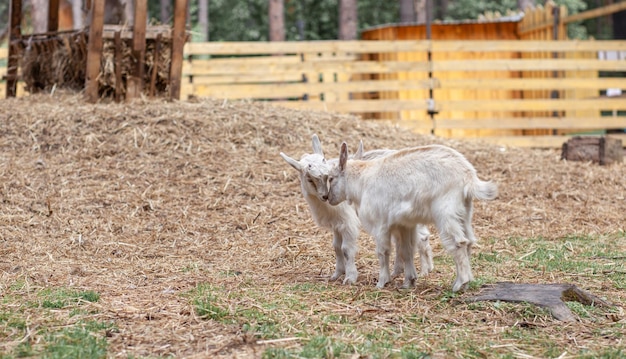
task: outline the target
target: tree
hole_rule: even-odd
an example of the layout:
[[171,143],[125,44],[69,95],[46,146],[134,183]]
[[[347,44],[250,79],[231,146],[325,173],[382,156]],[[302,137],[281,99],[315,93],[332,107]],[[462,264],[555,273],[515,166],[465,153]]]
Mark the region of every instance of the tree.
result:
[[48,15],[48,0],[30,0],[31,4],[31,18],[33,30],[34,33],[43,33],[47,31]]
[[172,9],[172,5],[170,0],[160,0],[160,9],[159,14],[160,22],[163,24],[167,24],[170,22]]
[[415,22],[415,14],[416,16],[414,5],[414,0],[400,0],[400,23],[410,23]]
[[268,8],[269,22],[269,41],[285,41],[284,0],[269,0]]
[[209,5],[208,0],[198,0],[198,23],[200,35],[199,41],[209,41]]
[[535,0],[517,0],[517,5],[518,9],[525,12],[527,8],[534,8],[535,4]]
[[357,39],[357,23],[358,19],[357,4],[357,0],[340,0],[339,3],[339,36],[338,36],[340,40],[353,40]]
[[415,3],[415,7],[417,23],[423,24],[426,23],[428,14],[427,13],[427,0],[416,0]]

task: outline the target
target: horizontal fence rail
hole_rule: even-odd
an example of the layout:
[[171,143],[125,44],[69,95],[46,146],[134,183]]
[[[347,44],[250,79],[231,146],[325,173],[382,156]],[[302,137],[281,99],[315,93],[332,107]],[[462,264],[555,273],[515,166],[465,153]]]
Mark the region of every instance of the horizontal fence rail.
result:
[[626,96],[608,97],[607,90],[626,92],[626,62],[623,56],[606,57],[606,53],[626,54],[626,41],[420,41],[344,41],[195,43],[187,44],[185,51],[188,60],[182,72],[188,81],[184,86],[188,95],[205,96],[228,99],[247,99],[269,101],[279,106],[320,111],[332,111],[358,114],[367,119],[384,119],[410,127],[417,132],[432,133],[447,137],[479,137],[487,141],[528,146],[559,146],[566,140],[565,135],[589,132],[601,134],[607,129],[626,129]]

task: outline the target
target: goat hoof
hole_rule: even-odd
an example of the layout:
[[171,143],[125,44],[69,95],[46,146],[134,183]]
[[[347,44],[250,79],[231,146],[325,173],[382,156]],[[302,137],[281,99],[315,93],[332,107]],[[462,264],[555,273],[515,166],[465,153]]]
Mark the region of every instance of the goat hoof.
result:
[[459,280],[456,280],[453,285],[452,291],[455,292],[464,291],[467,289],[469,282],[470,281],[463,282]]
[[415,287],[415,279],[410,280],[406,280],[406,278],[402,286],[401,285],[401,289],[410,289]]
[[349,276],[347,275],[344,279],[343,284],[346,285],[350,285],[355,284],[357,280],[357,276]]
[[344,273],[336,272],[330,277],[330,281],[335,281],[339,279],[343,274]]

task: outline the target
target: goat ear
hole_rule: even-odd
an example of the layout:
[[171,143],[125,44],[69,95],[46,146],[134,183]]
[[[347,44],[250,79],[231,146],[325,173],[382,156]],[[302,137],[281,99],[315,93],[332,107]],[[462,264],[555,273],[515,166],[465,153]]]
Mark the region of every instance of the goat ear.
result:
[[302,168],[301,164],[299,162],[292,158],[281,152],[280,151],[280,156],[289,164],[295,169],[300,172]]
[[359,143],[358,149],[357,150],[354,156],[354,159],[360,160],[362,159],[364,154],[363,142],[362,139]]
[[339,161],[339,167],[341,171],[344,171],[346,166],[346,164],[348,157],[348,153],[346,141],[341,144],[341,147]]
[[317,154],[324,156],[322,148],[321,143],[318,136],[315,134],[313,134],[312,139],[312,143],[313,151],[316,155]]

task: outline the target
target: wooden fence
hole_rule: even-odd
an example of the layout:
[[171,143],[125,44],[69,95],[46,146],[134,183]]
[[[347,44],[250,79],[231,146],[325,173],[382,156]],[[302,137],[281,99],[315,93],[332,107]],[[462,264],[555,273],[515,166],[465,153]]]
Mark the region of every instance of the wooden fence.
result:
[[[538,40],[516,41],[416,41],[359,41],[188,43],[184,49],[187,60],[183,67],[182,99],[192,96],[270,101],[277,105],[303,109],[359,114],[366,119],[386,119],[421,133],[431,133],[447,137],[480,137],[486,141],[517,146],[558,147],[565,141],[563,134],[626,128],[626,97],[606,97],[606,89],[626,89],[626,60],[605,60],[597,54],[611,52],[626,53],[626,41],[560,41]],[[6,53],[0,49],[0,59],[6,58]]]
[[[183,67],[183,94],[230,99],[266,100],[282,106],[322,111],[333,111],[358,114],[366,118],[385,118],[419,132],[451,137],[480,137],[486,141],[512,145],[542,147],[560,146],[566,140],[561,134],[626,128],[626,97],[605,97],[604,92],[609,88],[626,89],[626,60],[601,60],[597,54],[603,51],[626,51],[626,41],[416,41],[330,41],[261,43],[257,42],[221,43],[188,43],[184,51],[190,59]],[[209,55],[210,59],[195,59]]]

